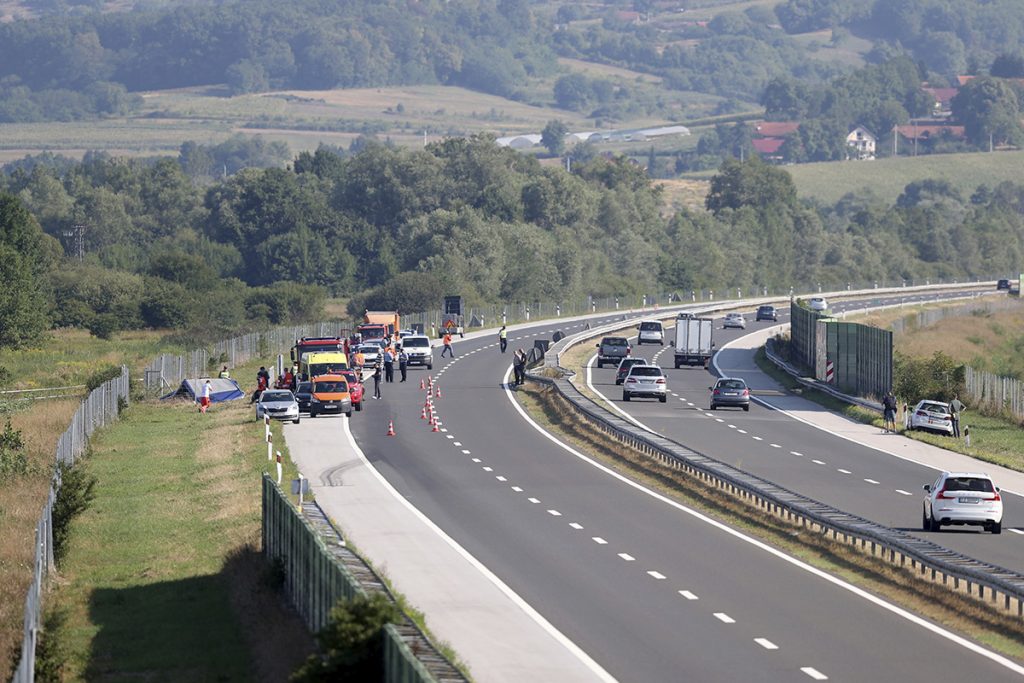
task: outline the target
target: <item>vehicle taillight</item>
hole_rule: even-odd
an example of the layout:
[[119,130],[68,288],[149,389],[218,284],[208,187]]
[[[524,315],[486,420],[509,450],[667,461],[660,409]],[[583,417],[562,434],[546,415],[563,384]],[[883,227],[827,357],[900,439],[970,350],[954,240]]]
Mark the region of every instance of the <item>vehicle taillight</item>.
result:
[[634,379],[636,378],[630,377],[625,381],[628,383],[634,383],[638,380]]
[[953,499],[957,496],[950,495],[946,495],[946,491],[944,487],[936,493],[936,499]]
[[665,378],[660,378],[655,382],[658,384],[665,384],[666,382]]
[[714,389],[713,392],[714,395],[719,395],[720,391],[719,389]]
[[749,392],[749,388],[743,390],[743,395],[745,396],[749,396],[750,390]]
[[926,412],[922,410],[918,410],[917,412],[916,410],[916,415],[920,417],[927,417],[927,413]]
[[994,492],[994,496],[991,500],[994,502],[1001,501],[1001,496],[999,492]]

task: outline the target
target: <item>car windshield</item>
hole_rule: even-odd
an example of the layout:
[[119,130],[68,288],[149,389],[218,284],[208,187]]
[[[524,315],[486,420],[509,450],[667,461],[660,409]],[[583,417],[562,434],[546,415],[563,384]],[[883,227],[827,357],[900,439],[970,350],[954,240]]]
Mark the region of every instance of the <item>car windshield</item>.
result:
[[325,381],[323,382],[316,382],[314,390],[317,393],[339,393],[348,391],[348,386],[346,382],[342,381]]
[[630,374],[636,376],[661,376],[662,372],[659,367],[647,366],[636,366],[631,369]]
[[354,384],[359,382],[358,378],[357,378],[353,372],[347,372],[342,374],[350,384]]
[[403,340],[403,345],[408,348],[417,347],[429,347],[429,340],[424,337],[409,337]]
[[627,369],[633,366],[638,365],[643,365],[647,364],[646,360],[642,358],[625,358],[621,363],[620,367]]
[[994,487],[991,481],[985,478],[977,477],[951,477],[946,479],[944,488],[948,491],[965,491],[988,492],[994,492]]
[[761,306],[759,309],[760,312],[772,312],[774,311],[774,307],[770,306]]
[[746,388],[745,384],[742,380],[734,379],[730,379],[728,380],[722,380],[718,382],[718,388],[723,389],[736,389],[740,390]]
[[360,351],[365,354],[376,354],[380,352],[380,347],[376,345],[365,345],[360,347]]
[[943,413],[943,414],[948,412],[948,405],[940,403],[927,402],[921,404],[920,409],[925,410],[930,412]]
[[725,317],[734,319],[743,317],[742,316],[742,315],[738,313],[730,313]]
[[642,331],[660,331],[662,328],[661,324],[657,322],[642,322],[639,329]]
[[303,392],[307,393],[311,390],[312,384],[311,382],[300,382],[297,387],[297,392]]
[[265,391],[262,395],[261,400],[264,402],[270,402],[289,401],[293,400],[293,396],[291,392],[283,391]]
[[629,344],[625,338],[607,338],[603,340],[603,344],[609,346],[626,346]]

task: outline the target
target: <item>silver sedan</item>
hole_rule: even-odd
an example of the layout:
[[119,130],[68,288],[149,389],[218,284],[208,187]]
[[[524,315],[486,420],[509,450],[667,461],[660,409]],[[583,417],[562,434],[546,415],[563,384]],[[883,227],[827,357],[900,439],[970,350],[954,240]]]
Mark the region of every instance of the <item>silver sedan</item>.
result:
[[745,329],[746,320],[741,313],[728,313],[723,320],[723,328],[734,328]]

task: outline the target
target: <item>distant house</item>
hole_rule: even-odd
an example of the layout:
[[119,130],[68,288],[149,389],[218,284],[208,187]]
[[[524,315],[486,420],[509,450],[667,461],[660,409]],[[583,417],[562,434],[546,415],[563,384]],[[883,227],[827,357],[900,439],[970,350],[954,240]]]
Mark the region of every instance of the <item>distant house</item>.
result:
[[783,158],[780,152],[781,148],[784,143],[784,139],[780,138],[756,138],[750,142],[754,148],[762,158],[767,161],[781,161]]
[[896,131],[899,136],[908,141],[927,141],[941,137],[959,140],[965,139],[965,127],[960,125],[950,125],[943,123],[912,123],[910,124],[896,126]]
[[932,115],[936,117],[948,117],[951,113],[951,101],[959,92],[958,88],[935,88],[934,87],[922,87],[922,91],[926,93],[932,100]]
[[858,126],[852,129],[846,137],[847,151],[847,159],[870,160],[875,159],[876,146],[877,138],[872,133],[862,126]]
[[796,131],[800,126],[799,122],[789,121],[770,122],[766,121],[762,121],[754,124],[754,133],[756,137],[769,138],[783,138],[791,133]]

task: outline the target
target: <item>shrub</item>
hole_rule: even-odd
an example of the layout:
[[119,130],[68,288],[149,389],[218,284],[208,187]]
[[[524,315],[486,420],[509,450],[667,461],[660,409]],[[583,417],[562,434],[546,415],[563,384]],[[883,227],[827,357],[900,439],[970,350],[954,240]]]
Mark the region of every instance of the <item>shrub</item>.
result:
[[0,479],[27,474],[29,468],[27,455],[24,442],[20,430],[14,429],[9,419],[4,430],[0,435]]
[[89,322],[88,327],[89,331],[99,339],[110,340],[117,331],[121,329],[121,322],[118,316],[112,313],[105,313],[96,316]]
[[121,371],[120,366],[109,366],[100,370],[96,371],[86,379],[86,388],[90,392],[101,386],[104,383],[116,377],[120,377]]
[[96,478],[85,472],[82,467],[75,467],[60,461],[58,465],[58,472],[61,482],[52,513],[53,541],[54,558],[59,566],[66,552],[72,521],[89,507],[95,496],[94,490],[96,483]]
[[965,394],[965,373],[964,366],[955,362],[952,358],[941,352],[937,352],[930,358],[917,359],[897,354],[894,359],[893,382],[895,394],[912,404],[919,400],[926,399],[949,401],[956,394]]
[[296,683],[324,682],[342,680],[374,681],[383,679],[383,628],[386,624],[398,622],[403,617],[398,607],[383,593],[376,592],[369,596],[357,596],[349,600],[341,600],[331,611],[329,624],[317,635],[320,652],[310,656],[300,669],[290,679]]

